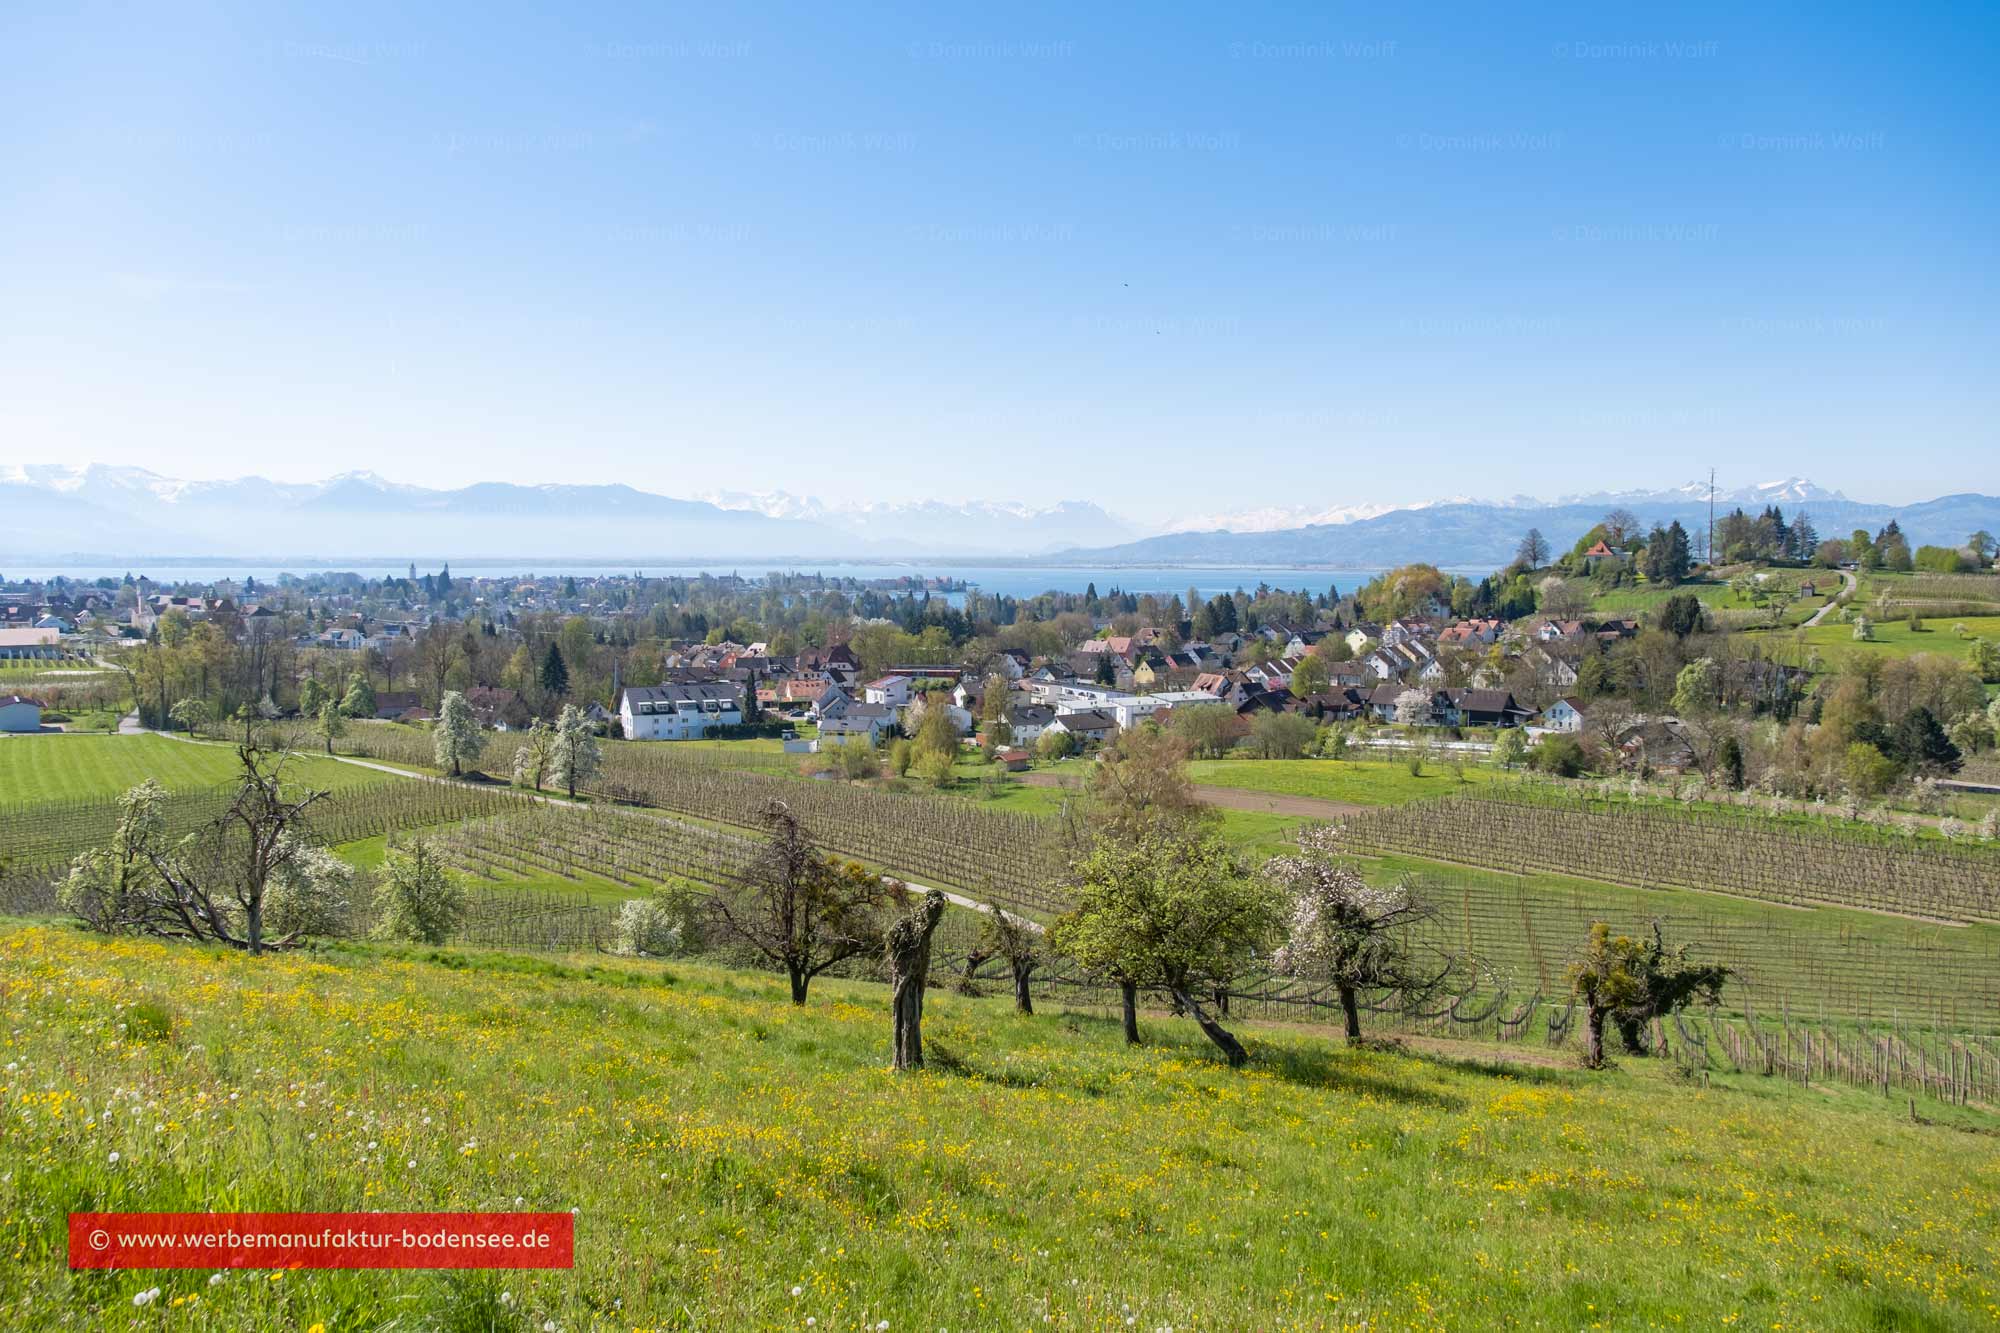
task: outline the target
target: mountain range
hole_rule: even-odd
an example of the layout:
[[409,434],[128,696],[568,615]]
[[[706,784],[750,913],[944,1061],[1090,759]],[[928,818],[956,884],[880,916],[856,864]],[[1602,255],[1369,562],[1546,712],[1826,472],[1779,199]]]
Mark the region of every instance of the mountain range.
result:
[[[715,491],[679,499],[623,485],[479,483],[456,489],[427,489],[356,471],[309,483],[280,483],[257,477],[193,482],[129,466],[0,464],[0,560],[48,562],[83,554],[122,559],[219,556],[315,561],[417,557],[607,560],[639,563],[897,559],[1026,560],[1055,565],[1199,565],[1373,567],[1422,560],[1462,569],[1503,566],[1528,528],[1537,526],[1559,550],[1614,508],[1628,509],[1645,525],[1679,520],[1695,532],[1706,525],[1710,497],[1703,481],[1659,490],[1482,500],[1463,496],[1398,507],[1354,502],[1224,511],[1182,518],[1150,536],[1091,501],[1065,500],[1041,506],[984,501],[839,504],[786,492]],[[1969,492],[1902,506],[1858,501],[1797,476],[1716,493],[1716,512],[1778,504],[1792,515],[1805,508],[1823,536],[1898,520],[1914,543],[1958,544],[1975,528],[2000,531],[2000,498]]]
[[[1629,510],[1645,528],[1678,520],[1693,534],[1705,533],[1711,506],[1706,482],[1657,491],[1602,492],[1543,500],[1521,497],[1499,502],[1458,499],[1408,507],[1344,521],[1259,530],[1221,528],[1207,531],[1167,533],[1133,542],[1062,552],[1056,560],[1103,565],[1197,565],[1375,567],[1421,561],[1457,568],[1497,568],[1508,562],[1528,529],[1539,528],[1557,550],[1563,549],[1615,508]],[[1805,512],[1822,537],[1845,536],[1858,527],[1874,531],[1895,518],[1913,544],[1959,545],[1976,529],[2000,533],[2000,497],[1966,492],[1906,505],[1859,502],[1799,477],[1715,493],[1714,512],[1719,517],[1738,507],[1755,514],[1768,504],[1780,506],[1790,520]]]
[[462,557],[669,559],[895,558],[938,553],[980,557],[1018,557],[1140,534],[1093,503],[1068,501],[1041,507],[984,502],[833,505],[780,493],[761,495],[721,492],[701,498],[674,498],[622,485],[478,483],[449,491],[402,484],[368,472],[352,472],[309,483],[280,483],[257,477],[209,481],[180,480],[133,466],[0,464],[0,558],[47,558],[87,552],[124,557],[255,555],[314,560],[448,553]]

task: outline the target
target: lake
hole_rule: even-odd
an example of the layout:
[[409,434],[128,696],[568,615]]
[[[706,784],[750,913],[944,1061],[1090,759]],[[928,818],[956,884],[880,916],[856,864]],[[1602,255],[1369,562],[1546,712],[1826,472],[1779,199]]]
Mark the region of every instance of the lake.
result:
[[[964,580],[985,593],[1025,598],[1047,591],[1081,592],[1093,584],[1101,594],[1115,588],[1139,594],[1184,594],[1191,585],[1204,600],[1239,587],[1252,590],[1261,583],[1319,594],[1332,585],[1346,593],[1382,573],[1382,568],[1314,568],[1135,566],[1130,567],[902,562],[785,562],[777,567],[783,572],[817,573],[830,577],[871,580],[913,576]],[[350,571],[373,579],[407,573],[409,561],[307,562],[197,560],[114,564],[84,559],[73,564],[18,567],[0,564],[0,574],[8,578],[45,580],[59,575],[75,579],[120,578],[128,571],[165,584],[202,583],[253,576],[263,583],[287,572],[300,576]],[[532,575],[580,577],[640,573],[650,576],[693,576],[701,573],[761,576],[771,570],[749,562],[657,565],[559,560],[472,559],[451,561],[454,574],[485,578]],[[417,561],[419,573],[434,571],[437,566]],[[1455,570],[1477,577],[1489,571]]]

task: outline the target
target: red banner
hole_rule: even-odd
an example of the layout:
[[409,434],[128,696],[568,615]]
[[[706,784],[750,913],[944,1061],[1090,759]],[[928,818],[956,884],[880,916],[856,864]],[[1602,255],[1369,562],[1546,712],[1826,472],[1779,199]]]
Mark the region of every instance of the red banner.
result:
[[69,1215],[69,1265],[72,1269],[137,1268],[196,1269],[487,1269],[572,1268],[575,1218],[565,1213],[74,1213]]

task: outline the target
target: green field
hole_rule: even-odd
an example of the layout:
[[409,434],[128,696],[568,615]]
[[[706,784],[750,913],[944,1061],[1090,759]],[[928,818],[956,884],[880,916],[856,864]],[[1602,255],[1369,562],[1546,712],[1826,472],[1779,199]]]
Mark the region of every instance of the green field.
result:
[[[932,991],[926,1019],[930,1070],[889,1074],[886,991],[877,985],[821,979],[804,1010],[785,1003],[778,979],[693,966],[560,964],[466,951],[340,950],[260,959],[157,943],[103,943],[67,930],[16,927],[0,941],[9,1130],[0,1140],[0,1318],[10,1327],[126,1325],[135,1293],[161,1288],[143,1327],[268,1328],[862,1328],[1260,1328],[1675,1327],[1948,1329],[1990,1326],[2000,1285],[2000,1150],[1984,1115],[1942,1108],[1917,1125],[1879,1097],[1716,1073],[1707,1087],[1674,1085],[1656,1063],[1637,1060],[1606,1074],[1341,1047],[1297,1029],[1242,1025],[1254,1062],[1241,1074],[1219,1066],[1187,1021],[1147,1016],[1148,1045],[1126,1050],[1113,1023],[1089,1011],[1015,1017],[1003,1002]],[[70,1211],[469,1209],[577,1210],[576,1269],[542,1273],[255,1273],[67,1271],[64,1216]],[[142,1001],[153,1021],[126,1025],[127,1007]]]
[[[1592,599],[1596,613],[1645,619],[1674,594],[1690,594],[1711,610],[1754,615],[1762,611],[1751,598],[1739,596],[1726,580],[1713,582],[1698,580],[1674,586],[1645,585],[1602,592]],[[1786,588],[1796,590],[1803,582],[1814,582],[1818,591],[1811,598],[1795,598],[1785,611],[1785,624],[1796,625],[1809,617],[1843,587],[1839,574],[1831,570],[1774,568],[1756,571],[1769,576],[1763,586],[1768,589]]]
[[[1925,619],[1923,631],[1912,630],[1905,620],[1872,621],[1873,637],[1869,642],[1854,640],[1852,623],[1829,622],[1803,631],[1804,642],[1827,660],[1853,653],[1904,656],[1920,653],[1934,653],[1962,659],[1969,658],[1973,638],[2000,640],[2000,616],[1942,616]],[[1962,624],[1969,634],[1962,638],[1954,630]]]
[[1449,757],[1426,759],[1421,776],[1412,776],[1404,760],[1351,759],[1335,760],[1275,760],[1241,759],[1203,760],[1189,764],[1195,783],[1357,804],[1386,805],[1449,794],[1467,785],[1512,780],[1513,775],[1478,762],[1475,755],[1456,761]]
[[[113,797],[150,778],[171,791],[195,790],[231,781],[240,771],[234,747],[218,744],[192,744],[159,735],[43,735],[0,737],[0,805]],[[296,779],[332,789],[384,780],[379,773],[317,757],[300,756],[287,766]]]

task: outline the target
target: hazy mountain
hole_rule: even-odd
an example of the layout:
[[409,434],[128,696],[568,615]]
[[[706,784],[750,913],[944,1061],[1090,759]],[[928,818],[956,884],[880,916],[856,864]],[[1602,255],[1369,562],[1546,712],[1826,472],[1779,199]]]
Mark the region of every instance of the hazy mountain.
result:
[[0,465],[0,505],[12,520],[0,529],[0,556],[56,555],[85,551],[137,556],[228,554],[324,558],[456,552],[460,555],[642,559],[916,556],[1023,556],[1137,536],[1137,531],[1090,502],[1063,502],[1042,507],[979,501],[836,505],[788,494],[719,493],[695,499],[674,498],[620,485],[478,483],[449,491],[399,484],[369,472],[347,473],[310,483],[278,483],[259,477],[190,482],[127,466]]
[[984,501],[953,503],[939,501],[838,504],[784,492],[712,491],[697,498],[727,510],[759,513],[768,517],[811,521],[874,543],[879,550],[916,553],[1032,555],[1083,544],[1101,544],[1140,535],[1137,530],[1090,501],[1063,501],[1046,506]]
[[[1066,564],[1334,566],[1373,567],[1419,560],[1459,568],[1499,568],[1510,560],[1524,532],[1538,527],[1557,549],[1564,549],[1616,506],[1631,510],[1646,526],[1678,519],[1692,531],[1705,530],[1709,509],[1705,482],[1696,497],[1683,488],[1668,492],[1610,494],[1548,502],[1531,501],[1444,503],[1397,510],[1351,521],[1260,532],[1209,531],[1166,534],[1130,543],[1062,552],[1057,559]],[[1821,497],[1800,502],[1774,499],[1791,519],[1805,511],[1822,536],[1844,536],[1857,527],[1876,529],[1894,517],[1914,544],[1959,545],[1975,528],[2000,532],[2000,497],[1966,493],[1908,505],[1863,504],[1796,480],[1772,486],[1796,488],[1791,493]],[[1739,506],[1756,513],[1776,491],[1754,487],[1716,497],[1717,516]]]
[[448,491],[398,484],[361,471],[301,485],[255,477],[203,482],[183,481],[135,468],[53,465],[0,465],[0,557],[100,552],[136,557],[170,555],[261,555],[317,559],[426,553],[537,558],[563,556],[617,559],[825,557],[866,554],[872,544],[847,532],[808,521],[782,519],[644,492],[625,485],[517,485],[487,482]]

